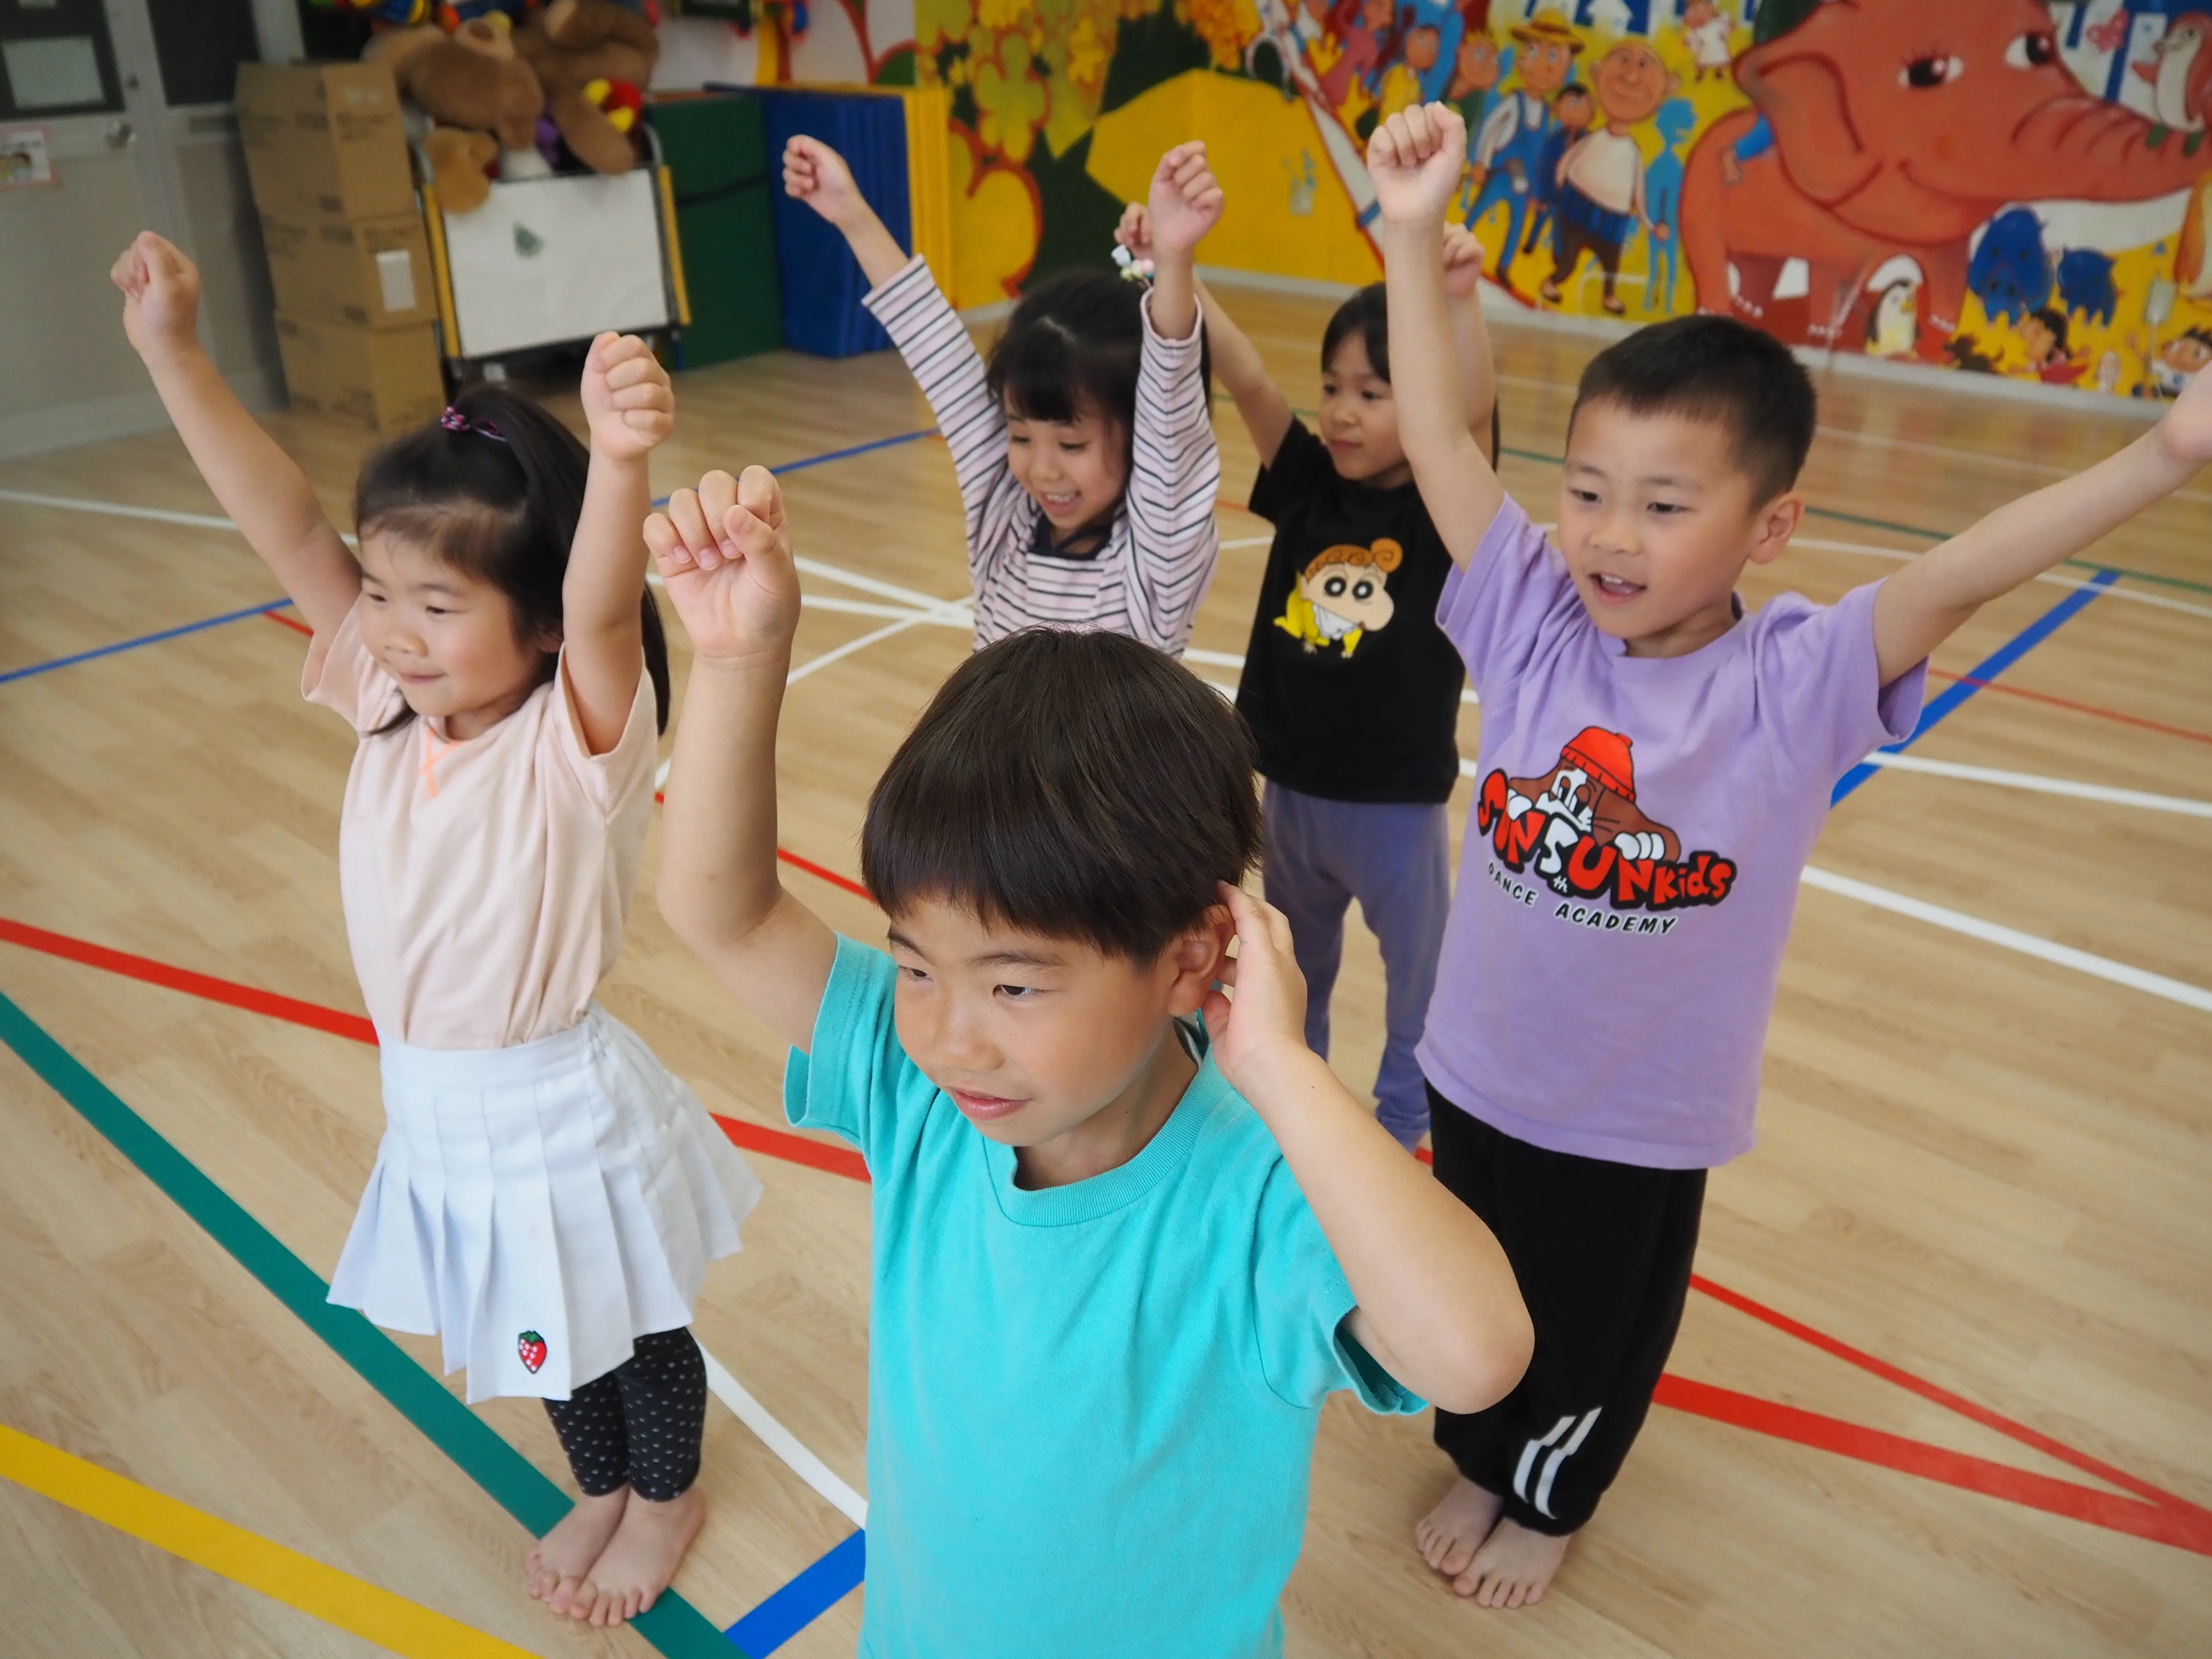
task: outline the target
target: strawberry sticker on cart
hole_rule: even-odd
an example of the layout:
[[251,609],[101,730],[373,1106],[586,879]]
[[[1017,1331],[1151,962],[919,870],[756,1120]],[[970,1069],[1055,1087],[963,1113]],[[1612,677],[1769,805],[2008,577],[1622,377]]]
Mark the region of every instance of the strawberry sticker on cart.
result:
[[47,130],[43,127],[0,128],[0,189],[27,188],[55,185],[58,182],[52,163]]
[[524,1330],[518,1337],[518,1354],[526,1370],[533,1375],[538,1371],[547,1358],[548,1346],[541,1334],[534,1330]]

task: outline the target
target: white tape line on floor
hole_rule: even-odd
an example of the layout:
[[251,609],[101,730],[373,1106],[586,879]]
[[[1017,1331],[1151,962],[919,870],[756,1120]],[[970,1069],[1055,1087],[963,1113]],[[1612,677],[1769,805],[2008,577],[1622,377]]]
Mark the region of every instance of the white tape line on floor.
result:
[[866,1524],[867,1503],[759,1403],[714,1355],[701,1347],[710,1391],[779,1458],[821,1497],[863,1529]]
[[2204,1012],[2212,1012],[2212,991],[1919,900],[1809,866],[1801,876],[1804,884],[2066,968]]
[[2151,793],[2039,775],[1976,766],[1877,750],[1866,757],[1869,763],[1890,769],[2158,811],[2212,818],[2212,802]]

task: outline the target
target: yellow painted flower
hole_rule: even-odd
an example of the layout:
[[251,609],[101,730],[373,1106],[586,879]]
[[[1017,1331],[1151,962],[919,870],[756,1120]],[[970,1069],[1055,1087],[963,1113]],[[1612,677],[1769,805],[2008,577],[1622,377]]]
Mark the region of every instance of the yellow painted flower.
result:
[[1108,47],[1093,17],[1087,13],[1078,20],[1068,39],[1066,57],[1068,78],[1080,87],[1094,87],[1102,82],[1108,59]]
[[1012,29],[1024,22],[1031,12],[1030,0],[976,0],[976,21],[985,27],[994,31]]
[[1019,296],[1021,282],[1034,262],[1041,224],[1041,209],[1034,185],[1025,174],[996,160],[986,160],[974,137],[956,122],[949,136],[948,149],[955,254],[949,288],[955,307],[969,307]]
[[1036,129],[1044,118],[1048,101],[1047,89],[1031,72],[1030,53],[1025,33],[1001,35],[994,52],[978,59],[975,72],[974,92],[979,114],[979,135],[987,149],[996,150],[1018,165],[1024,161],[1032,149]]
[[1241,62],[1244,46],[1261,33],[1261,22],[1253,0],[1178,0],[1178,15],[1184,15],[1208,47],[1216,68],[1232,70]]

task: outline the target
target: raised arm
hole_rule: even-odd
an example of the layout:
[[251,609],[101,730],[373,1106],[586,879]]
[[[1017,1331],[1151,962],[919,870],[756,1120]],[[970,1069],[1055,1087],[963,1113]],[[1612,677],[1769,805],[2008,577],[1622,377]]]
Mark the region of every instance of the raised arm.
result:
[[1462,227],[1448,225],[1444,230],[1443,256],[1447,297],[1469,430],[1494,469],[1497,462],[1494,442],[1496,398],[1494,362],[1480,295],[1480,279],[1485,258],[1481,242]]
[[754,466],[740,480],[714,471],[646,522],[645,536],[694,648],[666,793],[658,888],[659,906],[673,930],[729,994],[789,1046],[807,1050],[836,953],[832,931],[781,885],[776,854],[776,729],[801,600],[781,490],[769,472]]
[[[1294,416],[1290,403],[1267,370],[1259,351],[1202,282],[1194,283],[1212,368],[1230,392],[1264,466],[1272,465]],[[1154,259],[1148,207],[1142,204],[1129,204],[1117,230],[1117,240],[1139,259]]]
[[1885,580],[1876,593],[1873,620],[1880,678],[1885,685],[1920,661],[1973,615],[1979,607],[2069,558],[2185,483],[2212,455],[2212,373],[2199,372],[2155,427],[2120,451],[2075,476],[2043,488],[1999,508]]
[[1398,1145],[1303,1041],[1304,988],[1296,967],[1288,922],[1280,912],[1224,884],[1220,891],[1235,922],[1240,954],[1221,971],[1235,996],[1212,991],[1204,1007],[1216,1065],[1267,1122],[1358,1302],[1350,1321],[1352,1336],[1399,1382],[1444,1409],[1472,1413],[1497,1402],[1519,1381],[1533,1350],[1533,1332],[1511,1267],[1488,1227]]
[[1206,163],[1203,144],[1189,143],[1167,152],[1154,173],[1149,212],[1155,253],[1155,283],[1143,302],[1146,322],[1131,438],[1132,465],[1126,494],[1139,637],[1172,653],[1180,653],[1218,557],[1218,537],[1213,516],[1219,484],[1220,459],[1201,371],[1205,343],[1199,324],[1194,266],[1195,245],[1219,217],[1223,197]]
[[336,628],[359,598],[360,568],[326,515],[305,474],[245,410],[198,343],[195,328],[201,281],[194,264],[171,243],[151,232],[143,232],[117,261],[110,275],[125,298],[124,325],[127,337],[143,360],[163,404],[204,480],[258,556],[268,565],[313,629],[320,635]]
[[834,149],[817,139],[801,135],[789,139],[782,159],[787,194],[805,203],[842,233],[872,287],[881,287],[908,264],[910,255],[900,247],[859,189],[846,162]]
[[647,457],[672,430],[673,399],[668,375],[641,338],[605,333],[595,339],[588,353],[580,390],[590,430],[591,455],[585,497],[564,579],[562,595],[564,659],[586,743],[592,754],[606,754],[618,742],[629,720],[644,666],[641,606],[644,596],[645,546],[638,528],[652,507]]
[[819,141],[801,137],[792,139],[785,155],[786,190],[844,232],[872,287],[867,307],[889,333],[923,392],[951,452],[963,501],[971,580],[980,592],[988,576],[991,561],[1005,550],[985,546],[982,530],[990,503],[1011,482],[1004,410],[989,391],[986,365],[963,325],[926,267],[900,251],[860,192],[841,156]]
[[1370,143],[1369,166],[1382,212],[1393,387],[1401,441],[1425,503],[1453,560],[1465,567],[1504,501],[1504,488],[1470,429],[1444,274],[1444,211],[1457,189],[1465,129],[1457,112],[1435,103],[1400,112],[1376,129]]

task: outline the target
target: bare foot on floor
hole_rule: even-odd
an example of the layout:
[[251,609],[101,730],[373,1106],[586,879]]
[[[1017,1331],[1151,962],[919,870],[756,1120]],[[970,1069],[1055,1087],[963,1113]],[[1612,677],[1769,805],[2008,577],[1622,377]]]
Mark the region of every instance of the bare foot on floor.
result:
[[632,1493],[611,1540],[590,1570],[586,1595],[570,1606],[571,1615],[602,1626],[619,1626],[652,1607],[667,1584],[703,1522],[705,1510],[703,1495],[696,1485],[677,1498],[657,1504]]
[[1564,1561],[1573,1534],[1545,1534],[1528,1529],[1509,1518],[1500,1520],[1465,1570],[1454,1580],[1453,1590],[1486,1607],[1516,1608],[1539,1602]]
[[1494,1528],[1503,1501],[1502,1497],[1459,1477],[1438,1504],[1419,1523],[1416,1533],[1417,1546],[1430,1568],[1452,1579],[1465,1571]]
[[556,1612],[568,1612],[593,1563],[599,1558],[620,1525],[629,1498],[628,1486],[599,1497],[584,1496],[530,1551],[526,1559],[526,1583],[532,1597],[545,1601]]

